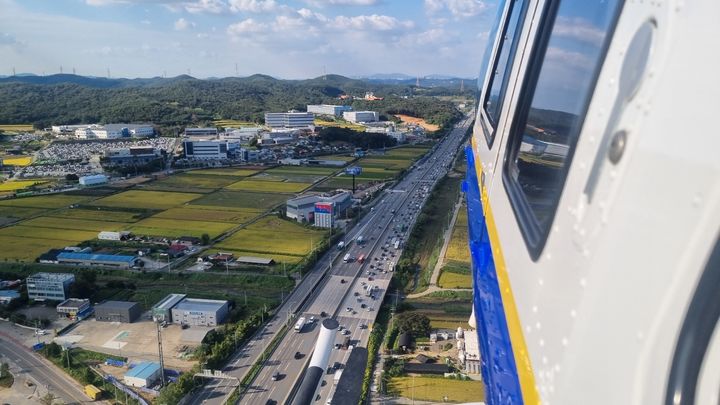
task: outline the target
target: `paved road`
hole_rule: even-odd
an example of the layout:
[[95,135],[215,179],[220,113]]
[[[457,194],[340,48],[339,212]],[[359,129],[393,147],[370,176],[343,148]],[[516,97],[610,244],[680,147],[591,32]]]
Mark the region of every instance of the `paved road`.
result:
[[[470,123],[469,117],[459,125],[450,136],[410,170],[404,179],[391,190],[385,192],[373,211],[361,224],[359,233],[367,240],[366,246],[358,247],[354,242],[347,250],[351,256],[359,257],[362,253],[366,258],[365,262],[340,263],[333,267],[331,273],[316,295],[300,310],[303,317],[318,316],[323,311],[334,316],[343,328],[349,331],[349,335],[337,334],[336,343],[341,343],[347,335],[355,346],[366,346],[372,326],[391,279],[393,272],[388,271],[401,255],[402,249],[394,249],[395,240],[405,240],[421,208],[435,183],[445,175],[460,146],[460,142]],[[278,347],[256,378],[251,388],[241,400],[242,404],[265,404],[269,401],[286,402],[299,380],[315,342],[317,334],[314,324],[312,329],[298,333],[291,331],[283,338]],[[333,376],[326,373],[317,394],[320,398],[317,403],[325,403],[326,399],[332,397]],[[345,364],[350,354],[349,350],[332,350],[329,366],[336,362]],[[378,286],[374,298],[367,296],[366,287]],[[277,371],[283,377],[277,381],[272,381],[271,377]],[[297,350],[304,356],[301,360],[293,358]],[[405,231],[398,230],[398,224],[407,226]]]
[[[67,404],[88,403],[93,402],[83,392],[81,386],[53,364],[32,352],[25,346],[4,335],[0,335],[0,354],[4,358],[8,359],[21,368],[24,373],[39,385],[48,389],[51,393],[60,398]],[[20,375],[15,378],[24,382],[24,376]]]

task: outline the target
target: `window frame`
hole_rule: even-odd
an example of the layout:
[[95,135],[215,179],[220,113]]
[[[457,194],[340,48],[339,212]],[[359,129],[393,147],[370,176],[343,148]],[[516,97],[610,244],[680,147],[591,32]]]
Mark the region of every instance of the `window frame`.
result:
[[571,129],[569,140],[573,139],[569,147],[566,163],[563,168],[558,192],[554,197],[548,225],[543,229],[539,223],[520,185],[510,173],[517,168],[515,161],[518,155],[538,82],[544,63],[550,39],[554,30],[560,4],[564,0],[547,0],[543,7],[537,34],[534,40],[534,45],[528,60],[528,67],[523,78],[515,111],[512,117],[502,172],[502,178],[510,204],[524,240],[529,254],[533,262],[538,260],[546,244],[555,219],[560,201],[564,192],[567,179],[592,98],[595,94],[600,73],[604,66],[610,44],[613,40],[619,17],[624,7],[625,0],[618,0],[617,8],[609,23],[606,36],[600,48],[599,57],[591,76],[589,90],[584,100],[578,119]]
[[478,104],[481,114],[482,119],[480,120],[488,149],[492,149],[497,134],[498,122],[493,122],[492,115],[487,110],[486,106],[490,96],[490,91],[495,81],[495,72],[500,61],[502,54],[504,40],[511,22],[512,15],[515,7],[520,7],[517,25],[513,37],[510,41],[510,46],[503,77],[500,87],[497,101],[498,115],[498,121],[502,113],[502,109],[509,85],[509,79],[517,54],[517,50],[529,7],[530,0],[507,0],[500,34],[496,36],[497,46],[489,71],[489,75],[484,87],[484,96]]

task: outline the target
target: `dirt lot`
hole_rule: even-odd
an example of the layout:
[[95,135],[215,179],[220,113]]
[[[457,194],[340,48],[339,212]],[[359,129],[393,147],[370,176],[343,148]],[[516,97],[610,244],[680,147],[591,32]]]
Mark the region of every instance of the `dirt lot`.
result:
[[[99,322],[94,319],[89,319],[82,322],[66,335],[55,339],[59,344],[63,341],[72,342],[78,346],[85,349],[108,354],[128,357],[130,362],[149,361],[157,361],[157,337],[156,326],[154,322],[147,320],[138,321],[133,323]],[[184,360],[181,354],[185,351],[190,351],[199,344],[197,337],[192,341],[184,341],[183,336],[187,339],[188,333],[191,329],[205,329],[196,327],[183,331],[179,325],[172,324],[162,329],[163,348],[165,367],[180,370],[188,370],[194,365],[193,361]]]
[[428,131],[437,131],[440,127],[437,125],[428,123],[423,119],[400,114],[396,114],[395,116],[404,122],[412,124],[419,125],[423,128]]

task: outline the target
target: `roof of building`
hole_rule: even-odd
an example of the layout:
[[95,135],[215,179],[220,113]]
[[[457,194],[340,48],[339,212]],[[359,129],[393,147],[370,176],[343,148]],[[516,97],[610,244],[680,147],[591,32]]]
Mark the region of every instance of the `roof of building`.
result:
[[133,377],[143,379],[147,379],[160,370],[160,364],[152,362],[141,362],[131,369],[124,375],[127,377]]
[[106,180],[108,177],[106,175],[100,174],[94,174],[96,175],[92,175],[80,176],[79,178],[84,180],[101,179]]
[[38,279],[58,281],[64,281],[74,279],[74,275],[70,273],[54,273],[40,272],[32,275],[27,278],[30,279]]
[[59,254],[65,250],[63,249],[51,249],[46,252],[40,255],[38,258],[39,261],[56,261]]
[[134,307],[140,305],[136,302],[122,301],[107,301],[102,303],[95,306],[96,310],[99,309],[130,309]]
[[236,259],[236,262],[252,264],[269,265],[275,262],[272,258],[253,257],[249,256],[241,256]]
[[422,354],[418,354],[415,358],[415,360],[419,362],[424,364],[427,363],[434,362],[434,360]]
[[133,263],[137,259],[135,256],[123,255],[94,254],[86,253],[62,252],[58,255],[58,259],[72,260],[95,261],[110,262]]
[[79,308],[87,303],[90,303],[88,299],[69,298],[57,305],[57,309],[62,307],[67,308]]
[[286,204],[298,206],[303,205],[309,204],[313,204],[320,199],[320,195],[316,194],[311,194],[307,195],[304,195],[294,198],[287,200]]
[[172,308],[185,298],[187,296],[184,294],[170,294],[155,305],[153,309],[169,310]]
[[218,310],[228,303],[228,301],[216,300],[185,298],[176,305],[173,309],[179,310],[190,311],[216,311]]
[[404,346],[409,348],[412,344],[412,338],[411,334],[407,333],[403,333],[399,335],[398,342],[398,346],[402,347]]
[[467,330],[464,332],[465,350],[466,354],[469,358],[476,359],[480,359],[480,354],[478,336],[476,330]]
[[421,374],[425,373],[434,374],[441,374],[449,372],[449,366],[446,364],[430,363],[426,364],[416,363],[405,363],[404,370],[409,373],[416,373]]
[[12,290],[0,290],[0,297],[17,298],[19,298],[20,297],[20,293],[18,291]]

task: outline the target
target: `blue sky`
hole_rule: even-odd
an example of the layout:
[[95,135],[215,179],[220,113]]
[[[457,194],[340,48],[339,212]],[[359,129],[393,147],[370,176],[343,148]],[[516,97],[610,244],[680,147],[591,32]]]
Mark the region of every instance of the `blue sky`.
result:
[[108,67],[112,77],[132,77],[173,76],[189,73],[197,78],[235,76],[245,76],[257,73],[292,79],[316,77],[325,72],[353,76],[398,72],[413,75],[445,74],[466,77],[476,77],[490,27],[496,11],[495,1],[473,0],[45,0],[0,0],[0,74],[10,74],[13,70],[41,74],[76,71],[80,75],[106,76]]

